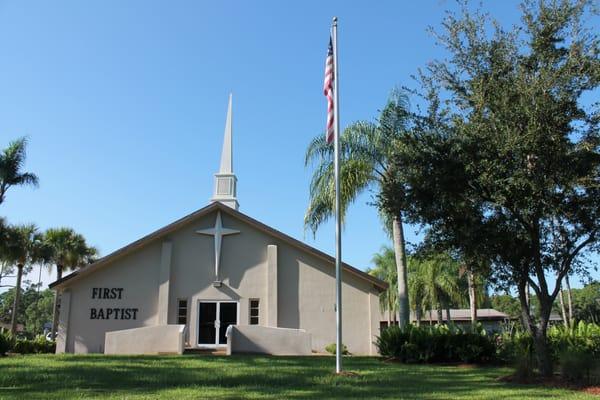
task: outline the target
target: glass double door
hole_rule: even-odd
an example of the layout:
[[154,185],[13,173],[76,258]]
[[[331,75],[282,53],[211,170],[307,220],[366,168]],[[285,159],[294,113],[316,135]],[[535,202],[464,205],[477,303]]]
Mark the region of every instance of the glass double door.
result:
[[199,301],[198,326],[198,345],[202,347],[212,347],[223,346],[227,344],[226,331],[229,326],[237,324],[238,306],[237,302],[225,301]]

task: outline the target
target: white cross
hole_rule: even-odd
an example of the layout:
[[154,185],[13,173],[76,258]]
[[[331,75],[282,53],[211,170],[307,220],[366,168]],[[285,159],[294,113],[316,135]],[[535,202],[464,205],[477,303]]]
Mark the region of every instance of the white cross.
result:
[[196,233],[206,235],[214,236],[215,260],[215,273],[216,281],[220,280],[219,279],[219,269],[221,249],[222,240],[223,236],[235,234],[240,233],[240,231],[227,228],[223,228],[220,211],[218,211],[214,228],[205,229],[196,231]]

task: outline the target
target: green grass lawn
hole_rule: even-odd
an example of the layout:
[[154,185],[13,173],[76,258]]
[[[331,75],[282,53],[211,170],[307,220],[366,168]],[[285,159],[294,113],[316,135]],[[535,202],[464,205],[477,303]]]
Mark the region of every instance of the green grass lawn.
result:
[[7,356],[0,359],[0,399],[73,399],[90,398],[123,399],[237,399],[241,398],[260,399],[348,398],[375,399],[387,398],[393,399],[584,399],[593,397],[578,392],[525,385],[511,385],[496,381],[497,377],[508,374],[510,370],[505,368],[489,367],[470,368],[450,366],[409,365],[386,363],[377,358],[359,357],[345,358],[346,370],[357,372],[357,376],[335,376],[332,372],[334,361],[333,357],[201,356],[194,355],[178,356],[152,356],[52,355]]

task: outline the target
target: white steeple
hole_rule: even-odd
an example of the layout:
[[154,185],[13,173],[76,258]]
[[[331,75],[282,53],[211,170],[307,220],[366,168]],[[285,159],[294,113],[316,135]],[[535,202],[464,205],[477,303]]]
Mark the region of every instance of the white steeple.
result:
[[240,207],[236,197],[236,189],[237,179],[233,172],[232,145],[232,93],[229,97],[228,109],[225,127],[223,145],[219,172],[215,174],[215,188],[214,195],[211,201],[218,201],[237,210]]

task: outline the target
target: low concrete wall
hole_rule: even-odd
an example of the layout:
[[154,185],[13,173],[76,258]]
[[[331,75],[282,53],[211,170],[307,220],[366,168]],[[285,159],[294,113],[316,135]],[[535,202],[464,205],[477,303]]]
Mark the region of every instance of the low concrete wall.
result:
[[311,335],[304,330],[281,328],[267,327],[255,325],[248,325],[246,326],[230,326],[227,333],[227,354],[238,353],[258,353],[276,355],[309,355],[312,353],[311,344]]
[[105,335],[105,354],[126,354],[130,355],[137,354],[183,354],[184,346],[184,335],[185,325],[161,325],[108,332]]

